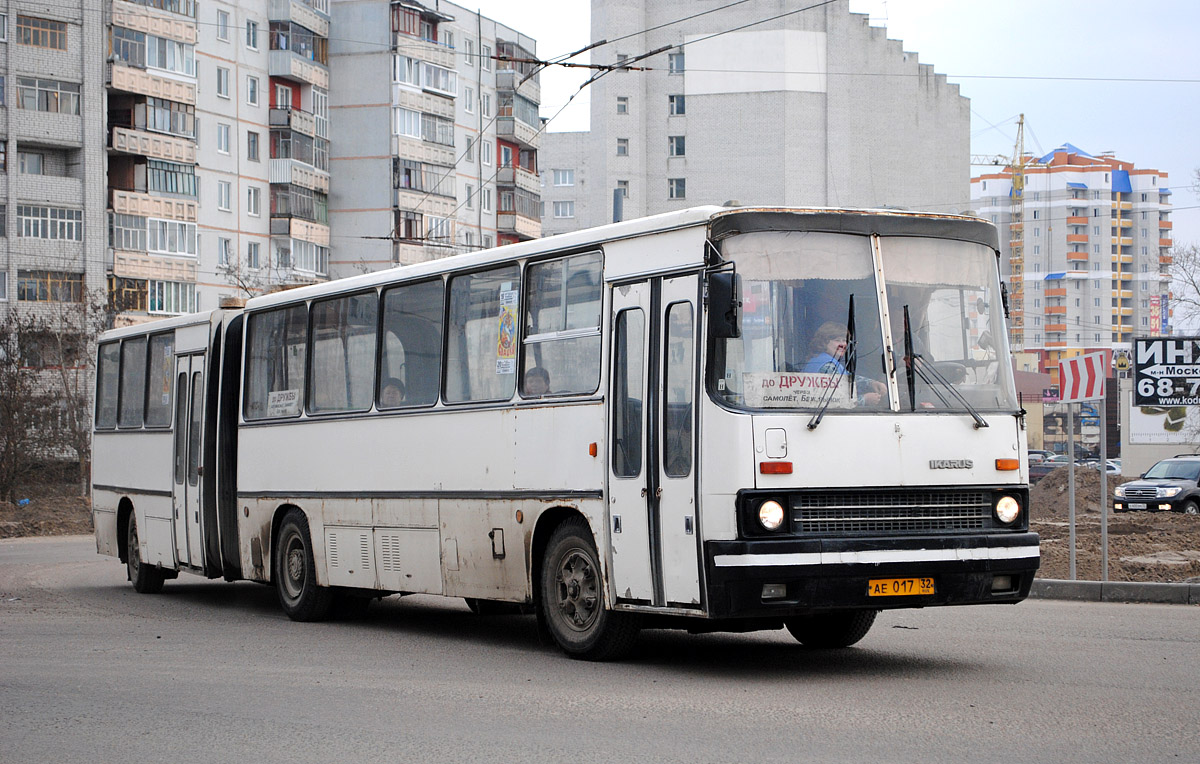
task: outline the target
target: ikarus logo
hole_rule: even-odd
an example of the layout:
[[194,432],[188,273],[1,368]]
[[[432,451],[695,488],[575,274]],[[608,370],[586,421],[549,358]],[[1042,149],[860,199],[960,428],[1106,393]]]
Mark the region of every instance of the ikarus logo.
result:
[[929,462],[930,469],[973,469],[973,461],[968,459],[936,459]]

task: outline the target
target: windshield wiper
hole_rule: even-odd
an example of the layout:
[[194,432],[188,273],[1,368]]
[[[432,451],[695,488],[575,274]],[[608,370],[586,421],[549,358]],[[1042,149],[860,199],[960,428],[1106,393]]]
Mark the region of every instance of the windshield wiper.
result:
[[964,407],[974,420],[974,427],[978,429],[990,426],[950,382],[938,371],[933,363],[913,351],[913,344],[909,316],[909,308],[906,304],[904,308],[904,335],[910,407],[915,412],[915,377],[919,376],[930,388],[945,407],[950,408],[950,402],[938,389],[934,382],[940,385]]
[[818,410],[809,421],[807,429],[814,430],[821,422],[826,411],[831,403],[843,377],[850,374],[850,382],[849,391],[851,400],[854,400],[854,371],[856,364],[855,313],[854,304],[854,295],[850,294],[849,298],[847,324],[847,331],[845,357],[846,363],[839,363],[840,368],[832,386],[823,391],[822,396]]

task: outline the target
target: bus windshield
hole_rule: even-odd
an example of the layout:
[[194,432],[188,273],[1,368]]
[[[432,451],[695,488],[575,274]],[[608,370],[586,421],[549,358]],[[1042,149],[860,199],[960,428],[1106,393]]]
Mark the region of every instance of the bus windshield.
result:
[[882,296],[870,236],[778,231],[734,235],[722,243],[725,257],[735,263],[740,279],[740,338],[717,340],[713,361],[716,394],[738,408],[876,412],[892,410],[889,392],[897,393],[900,412],[1015,411],[1017,406],[994,251],[983,245],[955,240],[912,237],[882,237],[879,241],[883,285]]

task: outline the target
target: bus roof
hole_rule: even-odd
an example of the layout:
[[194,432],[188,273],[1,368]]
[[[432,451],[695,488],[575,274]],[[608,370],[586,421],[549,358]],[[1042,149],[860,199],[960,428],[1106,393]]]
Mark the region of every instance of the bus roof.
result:
[[365,274],[271,293],[250,299],[246,304],[247,311],[359,290],[437,274],[471,269],[524,257],[580,250],[603,243],[708,224],[717,219],[740,215],[787,213],[817,217],[848,216],[871,219],[875,225],[887,225],[887,219],[900,223],[907,221],[955,221],[992,226],[978,217],[888,209],[866,209],[766,206],[742,207],[709,205],[690,208],[499,247]]
[[201,324],[206,324],[220,319],[223,315],[234,311],[217,309],[208,311],[181,315],[108,330],[100,334],[98,342],[102,343],[127,337],[159,332],[170,329]]

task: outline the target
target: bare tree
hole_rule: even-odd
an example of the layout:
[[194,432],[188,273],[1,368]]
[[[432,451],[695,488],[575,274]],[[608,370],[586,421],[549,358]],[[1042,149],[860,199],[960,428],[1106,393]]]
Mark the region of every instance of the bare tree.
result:
[[1174,319],[1172,323],[1178,325],[1194,326],[1200,318],[1200,245],[1193,243],[1184,245],[1176,244],[1171,250],[1172,262],[1171,271],[1173,282],[1173,303]]

